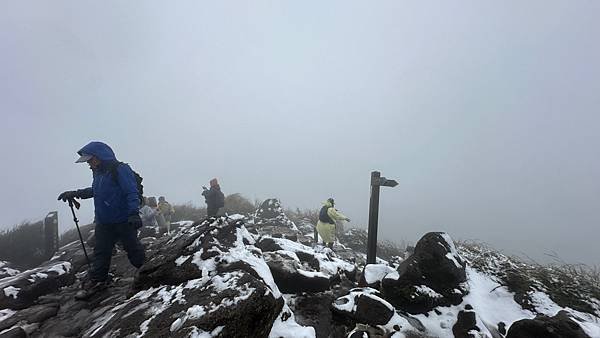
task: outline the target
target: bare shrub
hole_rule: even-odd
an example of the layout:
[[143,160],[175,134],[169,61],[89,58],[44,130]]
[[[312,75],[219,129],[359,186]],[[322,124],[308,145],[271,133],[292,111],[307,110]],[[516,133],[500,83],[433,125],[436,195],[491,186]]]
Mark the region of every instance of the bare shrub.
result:
[[206,217],[206,207],[199,207],[195,206],[190,202],[187,203],[180,205],[173,205],[174,211],[175,211],[171,219],[173,222],[190,220],[191,221],[197,221],[201,220]]
[[228,214],[241,214],[245,215],[253,213],[257,209],[254,204],[248,199],[243,196],[239,193],[229,194],[225,199],[225,203],[224,212]]
[[24,222],[6,231],[0,232],[0,260],[8,261],[22,268],[31,268],[37,266],[41,263],[46,260],[44,251],[45,246],[44,239],[44,229],[42,220],[34,223]]

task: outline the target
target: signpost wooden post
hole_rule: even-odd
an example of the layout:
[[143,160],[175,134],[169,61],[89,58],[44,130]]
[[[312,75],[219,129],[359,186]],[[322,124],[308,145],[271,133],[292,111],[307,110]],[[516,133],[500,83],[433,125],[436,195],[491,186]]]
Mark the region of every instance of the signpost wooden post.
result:
[[374,264],[376,261],[377,238],[378,220],[380,187],[385,186],[394,187],[398,185],[397,181],[384,178],[386,177],[381,177],[381,173],[377,171],[373,171],[371,174],[371,191],[370,195],[369,218],[368,230],[367,249],[367,264]]

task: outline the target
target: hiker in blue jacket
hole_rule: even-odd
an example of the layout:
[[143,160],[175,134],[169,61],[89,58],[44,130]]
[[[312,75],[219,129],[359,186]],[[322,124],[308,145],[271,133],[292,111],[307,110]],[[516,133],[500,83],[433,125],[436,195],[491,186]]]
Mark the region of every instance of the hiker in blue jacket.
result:
[[73,191],[65,191],[58,196],[59,200],[65,201],[75,198],[87,199],[93,197],[95,209],[95,231],[96,243],[94,250],[92,266],[89,273],[89,283],[84,283],[83,290],[76,295],[77,298],[84,299],[108,287],[108,276],[113,248],[118,240],[122,243],[131,264],[137,268],[141,267],[144,262],[145,256],[144,249],[137,236],[137,230],[143,225],[139,215],[140,201],[140,193],[137,180],[132,169],[126,164],[118,161],[113,151],[107,144],[100,142],[90,142],[77,152],[80,156],[76,163],[87,162],[92,170],[93,178],[92,186],[87,188]]

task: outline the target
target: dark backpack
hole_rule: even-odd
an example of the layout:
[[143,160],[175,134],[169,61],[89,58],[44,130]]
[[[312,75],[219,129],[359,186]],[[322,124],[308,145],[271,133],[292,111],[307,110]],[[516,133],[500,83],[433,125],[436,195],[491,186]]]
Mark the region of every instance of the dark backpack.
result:
[[[138,192],[138,197],[140,201],[140,206],[144,204],[143,191],[143,185],[142,183],[143,179],[137,172],[130,168],[132,171],[135,179]],[[120,162],[115,162],[110,168],[111,173],[114,181],[118,184],[118,176],[117,167],[122,164],[127,165],[126,163]]]
[[328,215],[329,206],[323,206],[320,211],[319,214],[319,220],[324,223],[335,224],[336,224],[334,220]]

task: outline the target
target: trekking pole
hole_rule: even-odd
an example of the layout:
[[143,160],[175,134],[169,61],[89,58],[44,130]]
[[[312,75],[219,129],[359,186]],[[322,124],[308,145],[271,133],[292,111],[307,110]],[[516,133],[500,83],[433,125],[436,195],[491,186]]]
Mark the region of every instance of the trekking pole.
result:
[[87,253],[83,239],[80,230],[78,223],[78,219],[76,216],[73,206],[75,205],[75,206],[78,210],[80,206],[80,203],[75,200],[71,198],[69,199],[68,200],[69,206],[72,212],[74,222],[75,222],[76,226],[82,246],[86,259],[88,266],[91,266],[89,257]]

